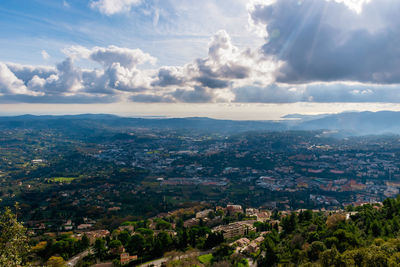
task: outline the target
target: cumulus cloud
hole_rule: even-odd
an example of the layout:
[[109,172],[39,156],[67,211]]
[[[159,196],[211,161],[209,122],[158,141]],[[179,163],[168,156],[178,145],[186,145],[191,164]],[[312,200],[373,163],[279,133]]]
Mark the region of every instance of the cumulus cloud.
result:
[[72,58],[68,58],[56,66],[56,72],[45,78],[35,75],[30,81],[25,81],[30,89],[36,92],[51,94],[58,94],[72,92],[77,92],[81,87],[81,73],[79,69],[75,68]]
[[175,85],[179,86],[185,83],[186,78],[184,74],[184,71],[182,67],[166,66],[165,67],[161,67],[158,71],[157,78],[153,83],[152,85],[155,86],[159,86],[163,87]]
[[372,0],[334,0],[338,3],[342,3],[348,7],[350,9],[359,14],[360,12],[361,14],[364,4],[370,3],[369,2]]
[[99,47],[95,47],[91,50],[89,55],[90,59],[100,63],[105,66],[108,67],[115,63],[119,63],[121,67],[128,68],[132,68],[138,65],[148,62],[152,64],[156,64],[156,58],[155,58],[139,49],[134,49],[122,48],[114,46],[110,46],[106,48]]
[[[59,102],[71,102],[76,100],[80,103],[97,101],[106,102],[110,100],[116,101],[124,97],[128,93],[139,92],[144,91],[149,89],[156,73],[154,70],[142,70],[138,68],[141,64],[148,63],[154,64],[156,59],[148,54],[138,49],[134,49],[120,48],[115,46],[87,48],[78,46],[74,46],[63,51],[67,56],[65,60],[61,62],[54,67],[34,66],[24,65],[9,63],[1,63],[0,68],[0,93],[7,94],[9,101],[19,101],[38,102],[42,101]],[[80,60],[87,60],[98,63],[102,68],[86,69],[79,67],[74,63]],[[26,95],[26,97],[20,96],[16,97],[17,94]]]
[[56,72],[56,68],[54,67],[42,66],[37,66],[25,65],[13,63],[6,63],[7,66],[12,73],[19,79],[25,82],[30,80],[35,76],[37,76],[41,78],[47,78],[51,75],[55,74]]
[[197,86],[195,86],[194,90],[185,90],[179,89],[172,93],[172,95],[178,102],[197,103],[205,103],[212,102],[214,98],[214,93],[209,89],[203,87]]
[[111,15],[115,14],[129,11],[133,6],[139,5],[142,1],[140,0],[99,0],[95,1],[91,1],[90,6],[91,8],[99,10],[102,13],[106,15]]
[[[62,50],[67,58],[54,67],[40,67],[11,64],[7,68],[8,72],[2,71],[6,76],[14,77],[14,83],[7,81],[7,88],[24,88],[31,92],[45,96],[37,99],[50,101],[56,97],[72,99],[73,95],[104,97],[113,96],[139,102],[188,102],[192,103],[209,102],[226,102],[233,99],[231,89],[239,83],[253,83],[254,79],[262,81],[268,77],[268,69],[261,62],[269,62],[260,51],[242,50],[234,46],[228,34],[224,31],[220,31],[210,39],[208,57],[197,59],[183,66],[164,66],[157,68],[144,68],[156,63],[155,58],[139,49],[131,49],[114,46],[88,48],[80,46],[72,46]],[[80,68],[76,62],[86,60],[99,64],[100,68],[88,69]],[[33,98],[26,98],[29,102]]]
[[230,88],[239,84],[253,82],[264,84],[270,83],[273,79],[271,71],[275,70],[278,63],[272,61],[266,57],[258,50],[254,51],[249,49],[240,49],[233,45],[231,38],[226,31],[220,30],[210,40],[208,52],[208,57],[196,59],[193,63],[189,63],[182,67],[163,67],[159,69],[157,77],[153,84],[163,87],[172,86],[187,86],[194,88],[197,86],[214,89],[223,89]]
[[[397,26],[400,22],[395,10],[400,8],[400,4],[391,0],[371,1],[365,0],[303,0],[299,1],[285,0],[254,0],[249,3],[250,26],[264,32],[265,43],[262,47],[242,48],[236,47],[228,33],[222,29],[211,37],[206,55],[180,66],[165,66],[155,67],[156,58],[139,49],[131,49],[114,46],[89,48],[81,46],[72,46],[63,50],[66,59],[53,67],[31,66],[8,63],[0,63],[0,102],[11,101],[71,103],[88,103],[126,100],[136,102],[154,103],[161,102],[211,103],[226,102],[249,103],[340,102],[373,102],[400,103],[400,30]],[[101,5],[109,7],[106,0],[92,1],[93,7],[100,9]],[[82,68],[79,61],[89,61],[94,68]],[[140,1],[132,1],[134,6]]]
[[5,63],[0,63],[0,93],[5,94],[27,94],[29,93],[25,85],[22,80],[18,79],[13,72],[12,73]]
[[[400,57],[400,37],[399,18],[396,10],[400,9],[400,2],[391,0],[369,1],[338,1],[304,0],[300,1],[280,0],[268,5],[259,4],[254,7],[251,14],[252,20],[259,24],[264,24],[268,34],[267,41],[263,47],[265,55],[273,56],[284,63],[275,74],[278,82],[295,83],[304,83],[316,81],[335,81],[340,80],[376,83],[400,83],[400,61],[396,60]],[[354,7],[359,13],[354,12]],[[353,9],[349,9],[353,4]],[[357,8],[362,6],[362,10]]]
[[[49,94],[64,94],[82,92],[94,94],[115,94],[117,90],[130,92],[137,91],[141,91],[150,86],[151,77],[144,72],[138,69],[137,66],[147,62],[154,63],[156,59],[138,49],[133,49],[121,48],[114,46],[104,47],[95,47],[91,49],[78,46],[74,46],[62,51],[68,56],[67,59],[57,65],[55,72],[47,77],[37,75],[26,81],[28,85],[32,90],[39,91],[43,91]],[[74,62],[81,59],[91,60],[98,63],[102,66],[101,70],[95,69],[89,70],[75,67]]]

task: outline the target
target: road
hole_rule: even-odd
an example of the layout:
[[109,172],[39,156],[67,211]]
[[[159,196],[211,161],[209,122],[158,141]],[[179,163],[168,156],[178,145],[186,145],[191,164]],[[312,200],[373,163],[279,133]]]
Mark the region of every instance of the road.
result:
[[[147,262],[138,266],[142,267],[149,267],[151,266],[160,267],[163,262],[166,262],[171,260],[171,257],[164,257],[159,259],[151,261],[152,262]],[[207,254],[212,253],[212,250],[209,250],[205,251],[200,251],[188,253],[181,256],[175,257],[172,259],[182,259],[194,256],[199,256]]]
[[249,265],[249,267],[257,267],[257,263],[251,259],[249,258],[247,258]]
[[72,258],[68,261],[67,260],[66,266],[70,267],[75,266],[76,266],[76,265],[79,261],[80,260],[85,257],[90,253],[88,252],[92,252],[91,249],[88,249],[78,254]]

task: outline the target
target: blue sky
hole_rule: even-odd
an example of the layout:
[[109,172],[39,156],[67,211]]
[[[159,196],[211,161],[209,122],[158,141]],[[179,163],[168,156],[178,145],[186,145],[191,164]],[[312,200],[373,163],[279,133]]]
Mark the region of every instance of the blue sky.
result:
[[375,110],[388,109],[397,110],[400,102],[400,20],[398,16],[400,2],[395,0],[209,0],[200,1],[186,0],[4,0],[0,4],[0,113],[44,113],[109,112],[118,114],[183,116],[190,115],[245,119],[265,119],[276,118],[289,113],[311,113],[340,112],[346,110]]
[[[239,45],[245,45],[250,34],[246,32],[247,14],[245,1],[232,0],[229,4],[225,1],[204,1],[201,6],[196,7],[197,1],[143,1],[127,10],[111,14],[105,14],[96,8],[90,7],[94,1],[70,0],[5,0],[0,3],[0,57],[2,61],[8,61],[26,64],[41,64],[55,63],[64,59],[62,49],[72,45],[79,45],[89,47],[98,46],[105,47],[111,45],[132,48],[139,48],[159,58],[159,64],[166,65],[184,64],[198,57],[206,55],[208,41],[214,33],[223,28],[230,28],[234,33],[235,38]],[[41,55],[42,49],[52,56],[49,62],[44,61]],[[214,11],[208,12],[207,2]]]

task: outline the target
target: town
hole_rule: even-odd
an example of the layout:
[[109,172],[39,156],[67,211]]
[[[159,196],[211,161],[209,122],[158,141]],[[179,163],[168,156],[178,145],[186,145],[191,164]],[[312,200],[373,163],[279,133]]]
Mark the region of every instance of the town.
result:
[[[398,196],[400,185],[400,147],[397,135],[336,138],[323,131],[290,131],[278,132],[260,131],[232,133],[186,130],[135,128],[94,128],[89,131],[79,128],[51,128],[37,129],[13,128],[1,130],[0,169],[0,206],[11,207],[28,231],[33,253],[30,257],[38,265],[57,260],[71,266],[89,266],[98,262],[137,265],[151,261],[154,266],[178,261],[182,264],[203,265],[227,261],[238,266],[255,264],[264,260],[269,236],[277,244],[287,239],[276,239],[278,234],[285,238],[300,221],[319,225],[329,221],[352,223],[360,218],[357,214],[367,208],[380,213],[385,199]],[[320,238],[304,236],[309,244],[320,242]],[[293,261],[289,256],[279,259]],[[367,232],[372,229],[369,222]]]

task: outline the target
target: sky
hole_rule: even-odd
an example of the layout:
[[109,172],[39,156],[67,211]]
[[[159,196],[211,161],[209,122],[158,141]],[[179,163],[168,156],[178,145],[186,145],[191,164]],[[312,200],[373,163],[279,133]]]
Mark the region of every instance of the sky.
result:
[[43,114],[111,113],[126,116],[162,116],[173,117],[204,116],[216,118],[260,120],[275,119],[290,113],[314,114],[369,110],[400,110],[400,1],[390,0],[128,0],[1,0],[0,5],[0,115]]

